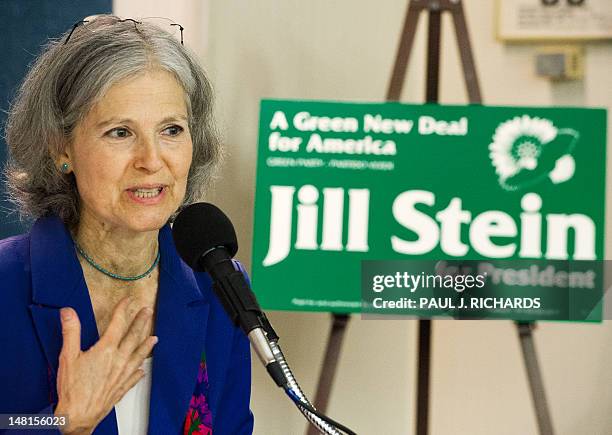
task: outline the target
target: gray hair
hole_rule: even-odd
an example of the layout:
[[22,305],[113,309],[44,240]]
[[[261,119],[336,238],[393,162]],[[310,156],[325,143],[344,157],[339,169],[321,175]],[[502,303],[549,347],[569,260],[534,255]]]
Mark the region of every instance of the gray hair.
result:
[[193,55],[171,35],[155,25],[145,22],[122,21],[113,15],[102,15],[75,29],[67,41],[68,31],[60,39],[50,41],[36,60],[25,78],[9,111],[6,130],[9,157],[5,172],[9,196],[22,219],[33,218],[55,214],[71,227],[79,222],[79,196],[74,175],[63,174],[57,166],[56,159],[71,140],[75,127],[112,85],[122,79],[142,73],[145,68],[159,67],[172,73],[185,90],[189,125],[193,146],[192,164],[189,172],[184,205],[199,201],[210,184],[222,158],[222,152],[214,124],[212,110],[213,95],[209,81]]

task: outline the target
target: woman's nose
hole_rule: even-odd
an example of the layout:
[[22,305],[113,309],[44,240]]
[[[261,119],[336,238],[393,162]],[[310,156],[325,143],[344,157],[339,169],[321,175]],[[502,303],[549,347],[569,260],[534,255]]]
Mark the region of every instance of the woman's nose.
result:
[[153,137],[141,137],[138,145],[138,149],[135,161],[135,165],[136,169],[143,169],[149,172],[158,172],[163,166],[163,162],[161,155],[158,141]]

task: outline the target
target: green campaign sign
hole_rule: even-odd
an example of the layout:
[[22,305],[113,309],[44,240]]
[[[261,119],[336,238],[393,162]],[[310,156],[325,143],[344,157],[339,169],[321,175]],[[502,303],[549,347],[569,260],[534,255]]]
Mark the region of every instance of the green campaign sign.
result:
[[264,100],[261,104],[257,172],[252,279],[261,305],[266,309],[350,312],[362,311],[362,260],[481,260],[586,261],[603,260],[604,238],[606,117],[604,109],[420,105],[393,103],[349,103],[310,101]]

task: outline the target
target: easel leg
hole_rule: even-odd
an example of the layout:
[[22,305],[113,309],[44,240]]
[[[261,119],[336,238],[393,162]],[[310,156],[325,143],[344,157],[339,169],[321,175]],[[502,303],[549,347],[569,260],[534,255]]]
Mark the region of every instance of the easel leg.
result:
[[530,388],[534,405],[540,434],[543,435],[552,435],[554,434],[541,375],[534,344],[532,332],[534,324],[530,322],[516,322]]
[[[326,411],[339,357],[343,339],[346,331],[346,326],[350,318],[349,314],[340,314],[332,313],[333,320],[327,345],[324,359],[317,386],[314,404],[317,409],[324,413]],[[307,435],[315,435],[319,434],[318,430],[313,425],[309,425]]]
[[433,8],[429,10],[428,36],[427,45],[427,59],[426,82],[426,92],[425,99],[427,103],[438,103],[439,99],[439,81],[440,59],[441,22],[441,10]]
[[[418,369],[416,431],[416,435],[427,435],[429,430],[430,375],[432,336],[431,332],[432,326],[432,321],[428,319],[419,320],[418,355]],[[441,12],[439,8],[430,8],[429,14],[427,50],[426,101],[429,103],[437,103],[439,99],[439,78],[440,56],[441,24]]]
[[394,66],[386,97],[387,101],[399,101],[410,57],[415,35],[416,28],[420,14],[421,9],[414,6],[413,2],[409,2],[402,32],[394,64]]
[[430,319],[419,320],[418,341],[418,365],[417,370],[418,376],[417,383],[417,401],[416,405],[417,409],[416,430],[416,435],[424,435],[428,434],[429,412],[430,368],[431,356],[431,331],[432,323]]
[[451,10],[455,29],[456,37],[464,74],[464,78],[470,103],[482,103],[480,88],[469,36],[464,12],[461,3],[457,2]]

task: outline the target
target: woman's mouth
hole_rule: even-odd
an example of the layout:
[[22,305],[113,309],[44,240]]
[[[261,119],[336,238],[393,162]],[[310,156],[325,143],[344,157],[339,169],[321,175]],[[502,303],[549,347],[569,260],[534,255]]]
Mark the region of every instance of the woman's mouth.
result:
[[165,196],[167,190],[167,186],[159,185],[160,186],[144,187],[139,187],[128,189],[127,192],[128,196],[134,201],[141,204],[145,204],[152,205],[160,203]]
[[157,187],[159,188],[145,189],[139,189],[131,190],[137,198],[151,198],[155,197],[159,195],[163,189],[163,187]]

